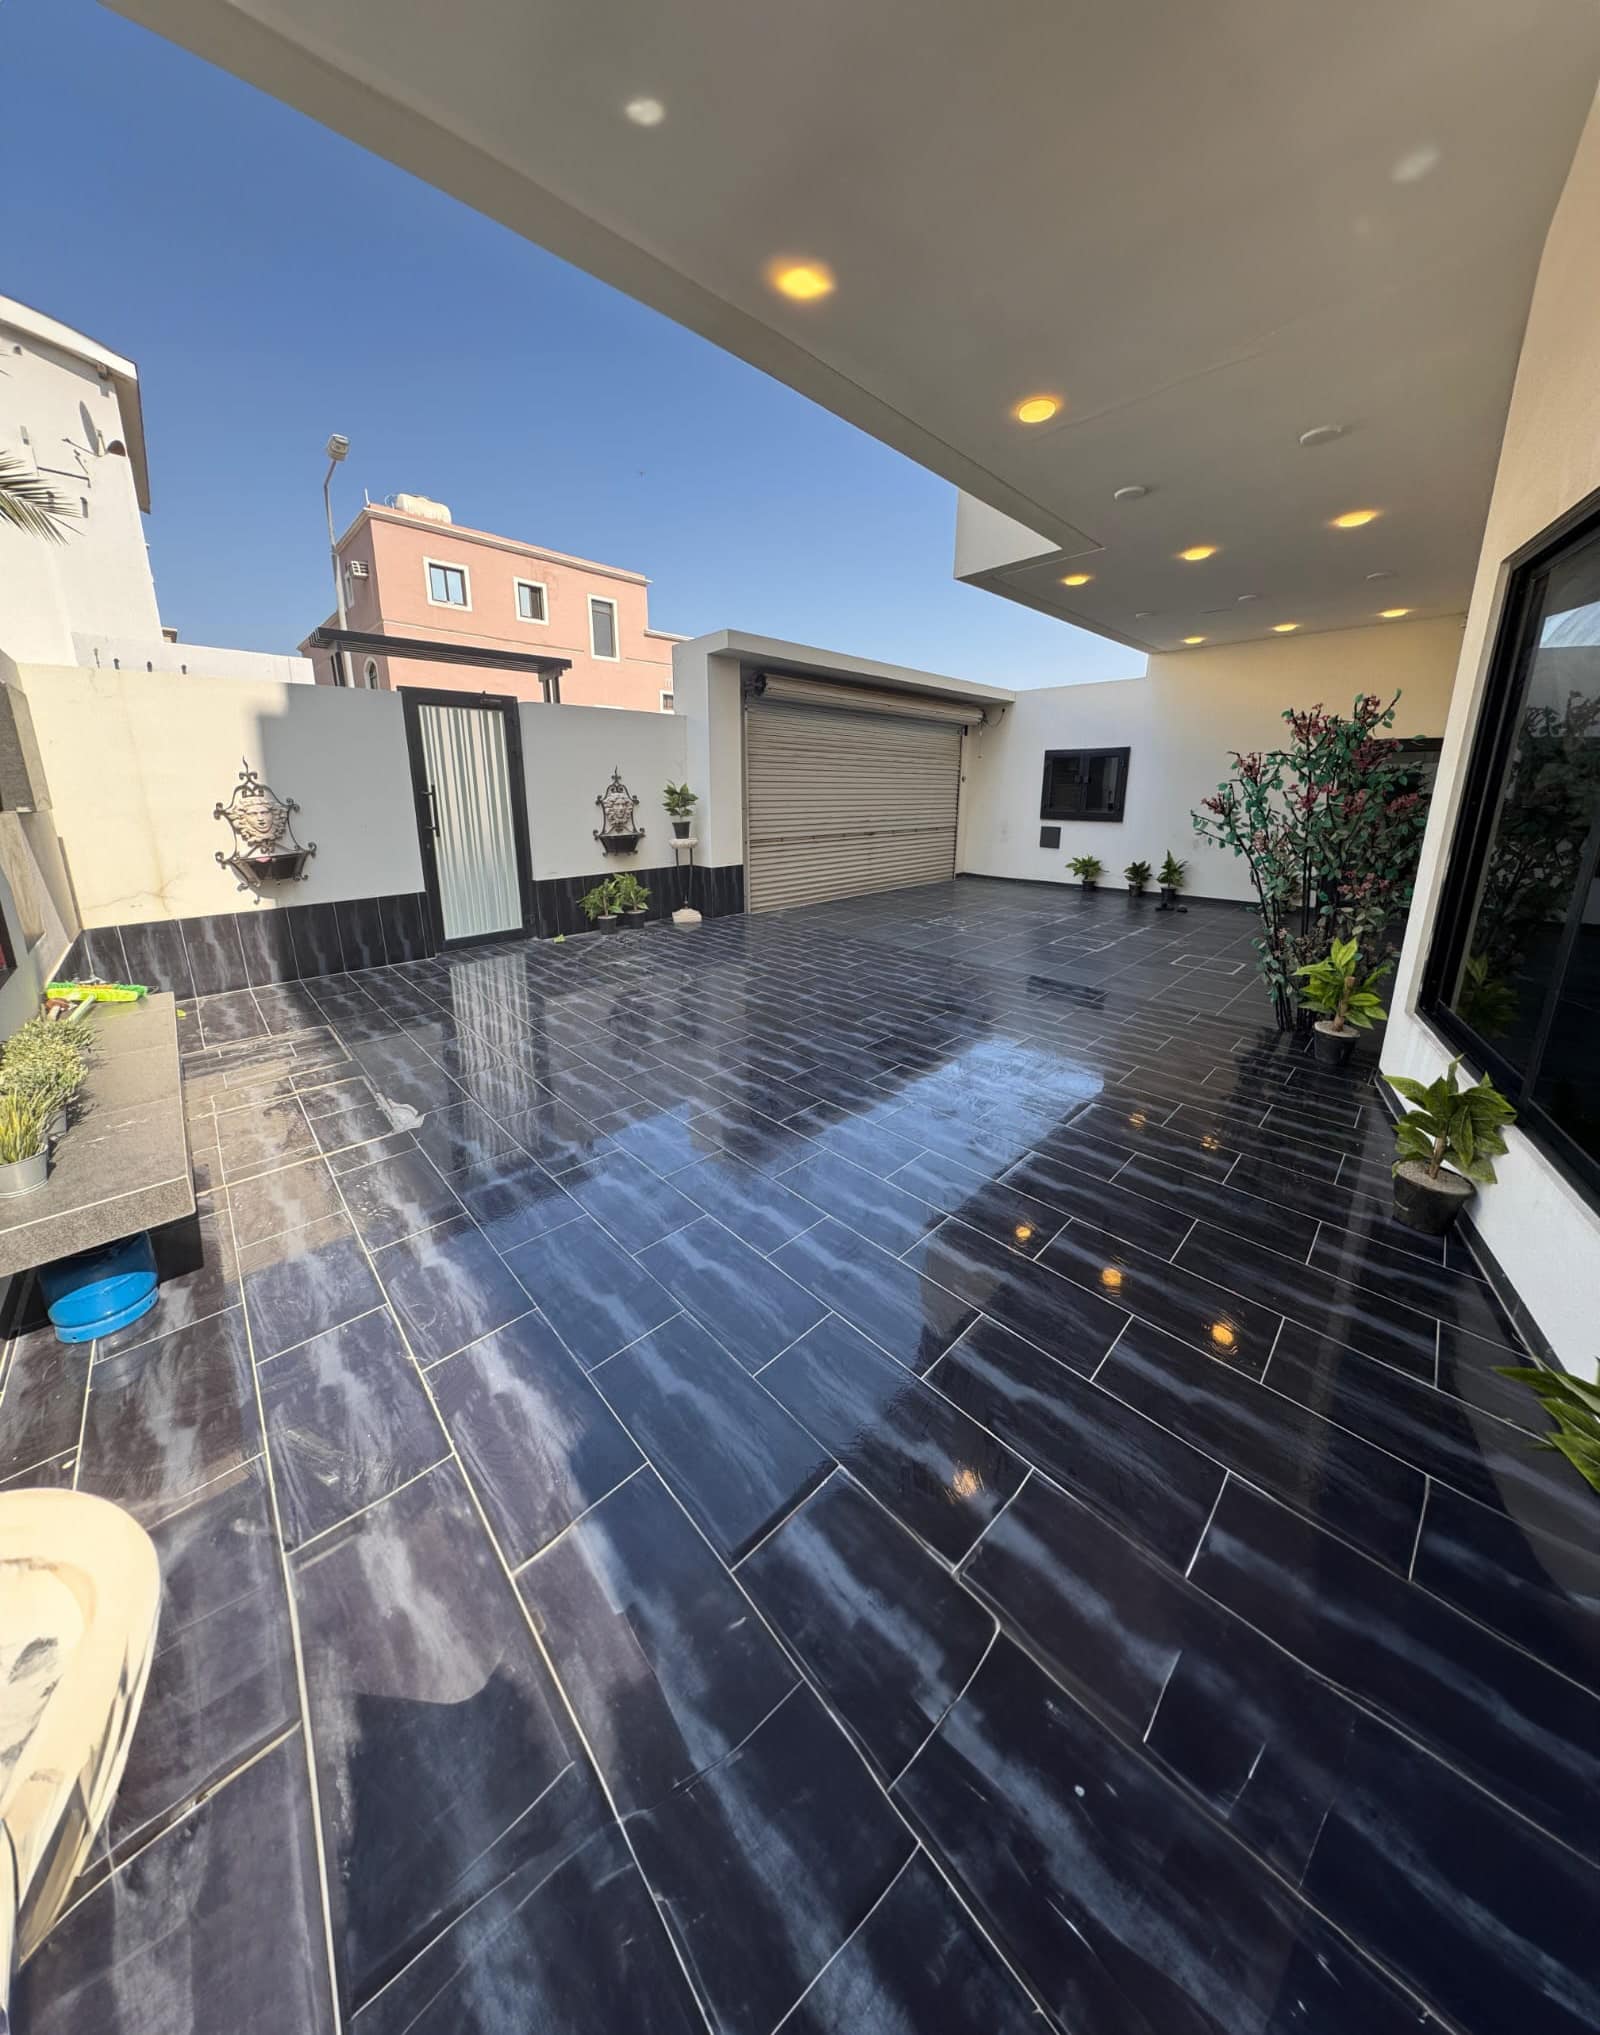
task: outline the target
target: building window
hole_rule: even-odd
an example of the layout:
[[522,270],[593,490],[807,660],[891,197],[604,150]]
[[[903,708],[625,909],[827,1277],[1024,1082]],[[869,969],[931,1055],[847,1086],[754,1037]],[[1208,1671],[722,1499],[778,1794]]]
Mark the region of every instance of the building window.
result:
[[1087,820],[1120,821],[1123,817],[1130,752],[1128,747],[1079,750],[1050,750],[1045,755],[1040,814],[1042,820]]
[[561,704],[560,673],[547,673],[540,676],[543,702],[547,704]]
[[378,666],[375,659],[369,658],[364,663],[364,675],[366,687],[370,689],[378,689],[380,683]]
[[671,689],[661,691],[660,696],[661,712],[670,713],[674,711],[674,694]]
[[619,654],[617,644],[617,614],[615,601],[592,596],[589,601],[591,652],[598,659],[617,661]]
[[517,580],[515,584],[517,615],[523,622],[546,623],[548,619],[546,586],[542,583],[523,580]]
[[430,561],[426,561],[428,597],[431,604],[465,608],[470,607],[468,577],[465,568]]
[[1600,1059],[1594,1049],[1596,1003],[1600,1001],[1600,497],[1514,558],[1425,977],[1422,1004],[1433,1024],[1516,1103],[1522,1125],[1574,1179],[1600,1190]]

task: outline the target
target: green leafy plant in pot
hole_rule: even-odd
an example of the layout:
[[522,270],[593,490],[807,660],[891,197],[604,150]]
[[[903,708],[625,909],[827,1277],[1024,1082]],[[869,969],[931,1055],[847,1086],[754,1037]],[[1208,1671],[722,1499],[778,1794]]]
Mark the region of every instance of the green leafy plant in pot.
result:
[[1323,960],[1304,965],[1295,971],[1300,980],[1299,999],[1303,1007],[1325,1014],[1314,1026],[1313,1045],[1315,1060],[1324,1065],[1341,1068],[1348,1062],[1359,1034],[1388,1015],[1377,997],[1376,986],[1389,971],[1389,963],[1382,963],[1363,978],[1358,971],[1359,950],[1355,940],[1336,940]]
[[1177,905],[1177,898],[1185,880],[1187,863],[1176,858],[1169,849],[1166,854],[1157,878],[1162,894],[1162,910],[1182,909]]
[[1128,889],[1135,896],[1142,895],[1152,880],[1153,871],[1147,862],[1141,860],[1131,862],[1126,866],[1124,874]]
[[672,825],[673,834],[676,839],[683,840],[689,837],[692,821],[692,810],[698,802],[698,796],[685,784],[675,785],[669,781],[664,790],[663,797],[665,807]]
[[594,887],[580,898],[579,904],[592,926],[603,932],[615,932],[621,920],[613,897],[612,880],[608,879]]
[[1497,1367],[1503,1377],[1528,1387],[1556,1423],[1553,1429],[1533,1442],[1532,1447],[1560,1452],[1594,1490],[1600,1493],[1600,1385],[1573,1375],[1539,1367]]
[[614,908],[625,918],[638,920],[647,914],[649,905],[649,892],[630,871],[611,877],[609,886]]
[[1396,1159],[1393,1168],[1395,1214],[1398,1220],[1429,1235],[1443,1234],[1475,1194],[1477,1183],[1493,1183],[1496,1177],[1491,1160],[1507,1151],[1503,1131],[1517,1113],[1487,1078],[1465,1089],[1458,1080],[1459,1056],[1437,1080],[1427,1084],[1399,1075],[1382,1076],[1393,1090],[1414,1106],[1395,1126]]
[[1069,859],[1068,868],[1080,878],[1084,889],[1096,889],[1099,876],[1103,873],[1103,865],[1099,859],[1090,854]]

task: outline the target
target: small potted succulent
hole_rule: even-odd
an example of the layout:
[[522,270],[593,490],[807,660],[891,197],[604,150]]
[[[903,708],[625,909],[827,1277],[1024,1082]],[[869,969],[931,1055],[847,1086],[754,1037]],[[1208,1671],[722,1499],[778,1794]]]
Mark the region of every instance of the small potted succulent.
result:
[[1315,1059],[1322,1065],[1338,1068],[1347,1064],[1360,1031],[1370,1029],[1374,1021],[1388,1018],[1376,994],[1376,986],[1389,969],[1386,962],[1363,977],[1359,974],[1357,941],[1334,941],[1327,957],[1295,970],[1303,982],[1297,994],[1302,1007],[1324,1014],[1314,1025],[1313,1046]]
[[664,790],[663,797],[675,840],[685,840],[689,838],[692,822],[692,811],[699,798],[685,783],[676,785],[669,781]]
[[49,1167],[49,1132],[51,1105],[38,1095],[19,1090],[0,1094],[0,1198],[8,1199],[36,1192],[46,1184]]
[[1142,896],[1151,881],[1153,873],[1149,864],[1141,860],[1135,860],[1125,867],[1124,874],[1128,890],[1134,896]]
[[610,879],[610,888],[613,908],[627,921],[639,922],[647,916],[649,905],[649,893],[632,872],[624,872]]
[[1427,1084],[1399,1075],[1383,1075],[1389,1086],[1415,1107],[1401,1117],[1395,1128],[1396,1156],[1393,1169],[1395,1215],[1403,1224],[1433,1236],[1445,1233],[1476,1192],[1476,1183],[1493,1183],[1496,1177],[1491,1160],[1507,1150],[1502,1128],[1515,1119],[1515,1110],[1495,1089],[1487,1076],[1473,1087],[1460,1087],[1459,1056],[1437,1080]]
[[1069,869],[1081,879],[1082,887],[1087,890],[1096,888],[1099,876],[1103,873],[1103,865],[1099,859],[1091,855],[1083,855],[1071,859],[1068,864]]
[[579,904],[594,929],[614,933],[620,924],[620,917],[614,901],[611,881],[607,879],[594,887],[580,898]]
[[1157,877],[1162,892],[1162,909],[1177,909],[1177,898],[1185,880],[1186,862],[1177,859],[1169,849]]

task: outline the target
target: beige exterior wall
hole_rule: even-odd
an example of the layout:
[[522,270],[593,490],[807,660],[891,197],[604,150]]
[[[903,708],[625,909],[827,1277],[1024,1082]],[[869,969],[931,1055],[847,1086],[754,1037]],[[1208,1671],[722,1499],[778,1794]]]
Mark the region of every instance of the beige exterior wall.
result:
[[[1195,841],[1189,814],[1229,770],[1232,752],[1267,748],[1284,739],[1283,710],[1317,705],[1348,711],[1357,693],[1400,694],[1394,735],[1443,735],[1461,640],[1460,621],[1434,619],[1152,656],[1147,677],[1022,692],[997,725],[973,732],[967,743],[963,868],[967,873],[1072,883],[1067,861],[1091,853],[1105,863],[1104,887],[1122,887],[1122,869],[1136,858],[1157,866],[1168,849],[1188,863],[1188,888],[1197,896],[1248,901],[1253,894],[1243,861]],[[1052,748],[1126,745],[1131,749],[1124,821],[1063,823],[1060,848],[1039,848],[1039,808],[1044,752]]]
[[[347,620],[351,629],[568,659],[571,667],[561,678],[562,703],[662,711],[662,692],[671,692],[672,637],[649,629],[647,579],[634,574],[452,524],[439,524],[386,508],[368,507],[340,541],[341,564],[365,563],[366,576],[347,580]],[[376,659],[380,684],[481,692],[489,689],[537,702],[542,696],[537,677],[446,663]],[[465,570],[470,604],[465,610],[429,600],[428,561]],[[615,603],[618,656],[612,661],[591,654],[590,597]],[[517,581],[544,587],[545,622],[524,621],[518,614]],[[314,653],[319,683],[332,682],[331,663],[326,653]]]
[[[91,927],[421,890],[422,884],[400,702],[396,696],[292,684],[222,683],[204,677],[23,665],[17,674],[29,700],[66,869],[82,924]],[[214,857],[234,845],[228,824],[213,817],[215,803],[228,801],[242,761],[248,761],[281,797],[297,799],[296,834],[319,845],[305,882],[284,886],[258,907]]]
[[[1482,708],[1490,654],[1504,603],[1508,558],[1600,486],[1600,222],[1600,110],[1598,105],[1587,126],[1545,244],[1519,364],[1468,615],[1440,773],[1418,879],[1417,899],[1397,977],[1385,1059],[1391,1068],[1428,1080],[1442,1070],[1450,1054],[1415,1009],[1461,800],[1464,774]],[[1598,1368],[1593,1296],[1600,1290],[1600,1216],[1514,1128],[1497,1185],[1480,1193],[1474,1215],[1479,1233],[1531,1310],[1562,1362],[1592,1377]]]

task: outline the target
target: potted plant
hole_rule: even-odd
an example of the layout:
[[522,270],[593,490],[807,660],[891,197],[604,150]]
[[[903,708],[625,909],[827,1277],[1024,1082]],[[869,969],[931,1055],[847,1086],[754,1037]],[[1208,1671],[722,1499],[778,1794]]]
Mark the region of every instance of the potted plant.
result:
[[26,1095],[40,1106],[51,1136],[59,1136],[66,1128],[66,1107],[81,1086],[86,1069],[86,1035],[76,1022],[52,1019],[42,1014],[27,1021],[6,1041],[0,1061],[0,1093]]
[[1370,1028],[1375,1020],[1388,1018],[1376,995],[1376,986],[1390,968],[1386,961],[1362,978],[1357,970],[1358,948],[1355,940],[1335,941],[1326,957],[1294,971],[1303,982],[1298,995],[1303,1006],[1325,1014],[1314,1026],[1314,1058],[1325,1066],[1342,1067],[1348,1062],[1359,1032]]
[[24,1090],[0,1094],[0,1198],[11,1198],[35,1192],[46,1183],[49,1166],[49,1105]]
[[671,821],[674,838],[681,840],[687,839],[690,833],[692,809],[698,802],[698,796],[685,784],[675,785],[669,781],[663,794],[665,808]]
[[620,920],[613,898],[611,879],[607,879],[594,887],[579,899],[580,906],[594,928],[603,932],[616,932]]
[[1177,909],[1177,896],[1185,881],[1186,862],[1177,859],[1169,849],[1166,854],[1157,878],[1162,894],[1162,909]]
[[1476,1182],[1492,1183],[1496,1178],[1491,1159],[1506,1152],[1503,1127],[1515,1119],[1515,1109],[1497,1092],[1487,1076],[1475,1086],[1462,1088],[1458,1082],[1459,1056],[1438,1079],[1428,1085],[1403,1076],[1384,1075],[1391,1089],[1416,1106],[1397,1122],[1395,1134],[1397,1156],[1393,1167],[1395,1215],[1402,1223],[1431,1235],[1444,1234],[1476,1191]]
[[626,920],[639,921],[648,914],[649,893],[632,872],[624,872],[609,880],[613,908]]
[[1126,866],[1124,873],[1128,889],[1135,896],[1141,896],[1152,879],[1152,869],[1146,861],[1136,860]]
[[1529,1387],[1555,1422],[1555,1428],[1531,1442],[1531,1446],[1561,1453],[1594,1490],[1600,1493],[1600,1385],[1566,1373],[1539,1367],[1497,1367],[1501,1376]]
[[1068,864],[1069,869],[1081,879],[1082,885],[1085,890],[1096,888],[1098,878],[1103,871],[1103,865],[1098,858],[1091,855],[1073,857]]

